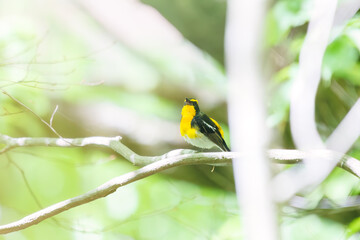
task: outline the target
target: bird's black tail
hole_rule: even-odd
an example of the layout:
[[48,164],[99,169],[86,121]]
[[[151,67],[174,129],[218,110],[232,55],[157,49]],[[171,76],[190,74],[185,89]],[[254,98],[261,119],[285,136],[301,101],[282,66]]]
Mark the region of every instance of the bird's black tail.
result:
[[220,147],[222,151],[226,152],[230,152],[231,151],[229,147],[227,145],[225,141],[223,139],[223,144],[222,142],[221,146],[218,147]]

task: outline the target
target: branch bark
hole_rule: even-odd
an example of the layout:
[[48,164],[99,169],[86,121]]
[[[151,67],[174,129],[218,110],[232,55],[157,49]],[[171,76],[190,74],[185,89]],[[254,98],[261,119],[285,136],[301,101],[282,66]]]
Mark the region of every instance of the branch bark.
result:
[[[0,226],[0,234],[4,234],[21,230],[36,224],[44,220],[70,209],[106,196],[114,192],[119,188],[125,185],[170,168],[183,165],[208,164],[212,164],[231,165],[231,159],[236,158],[244,157],[243,154],[235,152],[197,152],[192,150],[180,149],[172,151],[160,156],[142,156],[135,153],[121,142],[121,137],[99,137],[77,138],[13,138],[9,136],[0,134],[0,144],[5,145],[3,152],[18,147],[44,146],[57,147],[83,147],[89,145],[98,145],[107,147],[112,149],[129,161],[135,165],[140,166],[147,165],[136,170],[114,178],[96,188],[81,195],[60,202],[47,207],[14,222]],[[287,164],[294,164],[299,163],[306,157],[314,157],[324,161],[331,161],[334,159],[341,159],[338,166],[360,178],[360,161],[349,156],[329,150],[322,150],[307,152],[296,150],[272,149],[267,152],[268,156],[274,163]]]

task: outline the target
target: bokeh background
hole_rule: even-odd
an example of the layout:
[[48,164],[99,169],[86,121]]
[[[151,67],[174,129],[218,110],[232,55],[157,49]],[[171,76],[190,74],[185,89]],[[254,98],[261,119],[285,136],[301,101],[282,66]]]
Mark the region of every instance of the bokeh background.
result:
[[[231,146],[227,124],[226,93],[227,84],[224,59],[224,38],[226,11],[226,0],[120,0],[65,0],[14,0],[10,1],[0,0],[0,88],[30,108],[31,112],[4,94],[0,93],[0,133],[16,137],[57,137],[35,114],[48,121],[57,107],[52,124],[62,137],[122,136],[125,144],[141,155],[159,155],[178,148],[194,148],[185,143],[179,132],[180,113],[185,96],[199,99],[201,110],[219,121],[225,132],[226,140]],[[0,239],[88,239],[242,239],[241,209],[238,209],[231,167],[217,167],[211,173],[211,166],[187,166],[169,170],[123,187],[110,196],[68,211],[25,230],[0,237]],[[98,147],[72,148],[29,147],[15,149],[0,155],[0,223],[4,224],[21,218],[46,206],[83,193],[115,177],[137,168],[110,150]],[[298,66],[297,60],[305,35],[312,4],[312,0],[272,0],[267,14],[264,41],[264,68],[267,75],[268,111],[267,123],[272,132],[271,148],[293,148],[288,122],[290,88]],[[324,138],[331,133],[359,96],[360,72],[360,16],[358,13],[328,47],[324,59],[321,85],[318,91],[316,113],[318,128]],[[279,207],[281,234],[284,239],[344,239],[360,230],[359,211],[339,211],[303,210],[289,207]],[[337,169],[315,190],[303,197],[311,204],[306,208],[316,208],[324,197],[329,200],[331,207],[336,208],[350,195],[357,196],[359,189],[359,179],[342,170]],[[349,155],[360,157],[360,144],[356,142]],[[273,165],[274,172],[280,171],[284,166]]]

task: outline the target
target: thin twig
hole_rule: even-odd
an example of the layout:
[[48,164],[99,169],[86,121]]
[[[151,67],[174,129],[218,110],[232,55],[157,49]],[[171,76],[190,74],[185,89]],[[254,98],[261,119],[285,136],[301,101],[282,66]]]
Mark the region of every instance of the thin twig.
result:
[[59,138],[63,138],[52,126],[41,117],[37,114],[31,109],[20,101],[4,90],[2,89],[0,89],[1,92],[6,95],[14,101],[20,105],[31,113],[35,116],[42,122],[52,130]]
[[64,56],[62,59],[47,61],[32,61],[29,63],[28,61],[22,62],[4,62],[0,64],[0,68],[1,67],[12,65],[48,65],[59,64],[63,64],[76,61],[85,60],[89,60],[89,58],[102,52],[109,49],[117,44],[117,41],[114,41],[108,46],[92,51],[85,55],[81,56],[68,58]]
[[51,116],[50,121],[49,123],[51,123],[48,125],[52,126],[53,119],[58,109],[58,105],[57,104]]
[[40,201],[37,197],[28,181],[24,171],[10,156],[9,154],[6,154],[6,156],[11,164],[13,164],[15,167],[20,173],[25,184],[27,189],[39,208],[43,208],[43,207]]

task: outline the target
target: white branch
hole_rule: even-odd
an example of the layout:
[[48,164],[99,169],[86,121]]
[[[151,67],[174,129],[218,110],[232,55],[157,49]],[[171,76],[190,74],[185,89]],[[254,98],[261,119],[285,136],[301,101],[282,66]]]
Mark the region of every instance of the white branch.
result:
[[[208,164],[217,162],[217,161],[222,159],[224,160],[219,162],[224,162],[225,157],[215,153],[215,159],[212,153],[202,154],[203,153],[198,154],[188,154],[176,155],[172,157],[168,157],[153,163],[134,171],[115,178],[86,193],[73,198],[68,199],[50,206],[14,222],[0,226],[0,234],[3,234],[21,230],[36,224],[48,218],[75,207],[95,200],[106,196],[116,191],[118,188],[151,175],[175,166],[185,165],[198,163],[199,164]],[[230,160],[226,161],[230,163]]]
[[333,25],[333,31],[335,31],[333,35],[331,40],[333,40],[341,31],[348,20],[356,14],[360,7],[360,1],[358,0],[344,0],[340,1],[336,11],[334,20]]
[[[200,153],[190,150],[178,149],[160,156],[141,156],[135,153],[120,142],[121,137],[108,137],[70,138],[65,139],[53,138],[14,138],[0,134],[0,143],[12,148],[19,147],[44,146],[61,147],[83,147],[89,145],[98,145],[107,147],[112,149],[121,155],[127,160],[136,165],[146,165],[146,166],[118,177],[114,178],[94,189],[86,193],[73,198],[68,199],[45,208],[14,222],[0,226],[0,234],[8,233],[21,230],[36,224],[46,219],[75,207],[95,200],[106,196],[114,192],[120,187],[143,178],[170,168],[182,165],[190,165],[199,164],[230,165],[233,158],[245,160],[244,154],[233,152],[214,152]],[[324,161],[332,161],[335,159],[341,159],[338,166],[360,178],[360,161],[351,157],[327,150],[308,152],[304,152],[297,150],[293,150],[273,149],[268,151],[268,157],[276,163],[287,164],[295,164],[300,162],[306,157],[318,158]]]
[[347,152],[354,143],[358,138],[360,134],[360,98],[356,102],[341,122],[327,140],[326,142],[327,148],[340,152]]
[[[330,137],[325,146],[316,128],[315,115],[315,101],[317,89],[321,76],[322,59],[326,48],[331,39],[330,32],[334,33],[333,27],[340,29],[345,22],[356,13],[356,9],[352,8],[359,8],[360,2],[351,0],[342,2],[337,9],[337,0],[315,0],[315,2],[306,37],[300,54],[299,63],[299,71],[294,83],[293,88],[290,110],[290,122],[292,135],[296,146],[300,149],[305,150],[326,148],[346,153],[360,134],[360,128],[358,123],[360,119],[360,101],[358,101]],[[302,169],[292,169],[283,172],[274,178],[273,183],[275,187],[275,199],[278,201],[285,201],[290,198],[296,193],[310,186],[316,185],[326,178],[338,161],[335,159],[331,162],[324,163],[312,158],[305,160],[305,167]]]
[[[231,134],[232,149],[244,153],[245,157],[234,160],[233,165],[236,190],[243,218],[245,238],[254,240],[259,239],[278,240],[277,221],[275,207],[272,200],[270,181],[270,170],[265,150],[267,147],[269,138],[265,120],[266,113],[263,86],[265,82],[263,78],[262,40],[264,35],[264,18],[266,14],[267,0],[255,0],[251,1],[241,0],[228,0],[225,46],[226,54],[226,66],[229,83],[229,103],[229,123]],[[257,227],[261,225],[261,232]]]
[[334,16],[337,4],[337,0],[316,0],[312,13],[308,28],[306,37],[301,50],[299,58],[299,68],[298,73],[292,88],[292,91],[290,107],[290,124],[292,136],[296,146],[301,149],[306,150],[320,148],[325,148],[325,147],[317,130],[315,119],[315,101],[317,89],[320,81],[321,69],[323,56],[328,43]]

